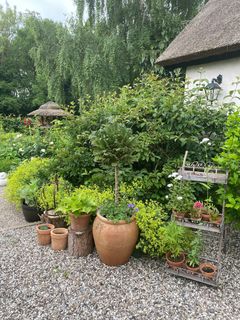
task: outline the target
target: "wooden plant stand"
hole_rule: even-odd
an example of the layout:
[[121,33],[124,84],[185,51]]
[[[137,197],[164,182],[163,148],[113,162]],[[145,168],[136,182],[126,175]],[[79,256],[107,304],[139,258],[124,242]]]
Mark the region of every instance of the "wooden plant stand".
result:
[[88,255],[93,252],[94,246],[94,242],[92,232],[92,227],[90,226],[89,228],[83,231],[79,231],[79,232],[72,230],[70,226],[69,228],[68,243],[68,250],[70,255],[77,257],[83,257]]

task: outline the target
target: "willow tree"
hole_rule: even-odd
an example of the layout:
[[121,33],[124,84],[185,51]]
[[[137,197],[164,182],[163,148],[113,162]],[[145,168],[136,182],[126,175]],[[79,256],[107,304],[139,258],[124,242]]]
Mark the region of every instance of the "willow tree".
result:
[[143,73],[153,71],[160,73],[164,72],[155,63],[157,57],[166,47],[169,43],[180,31],[187,21],[194,16],[204,1],[200,0],[187,1],[167,0],[76,0],[78,17],[72,30],[75,51],[71,51],[68,56],[74,56],[71,71],[74,75],[74,83],[78,85],[79,93],[84,96],[88,94],[92,96],[108,91],[115,90],[119,87],[129,83],[133,83],[134,79]]

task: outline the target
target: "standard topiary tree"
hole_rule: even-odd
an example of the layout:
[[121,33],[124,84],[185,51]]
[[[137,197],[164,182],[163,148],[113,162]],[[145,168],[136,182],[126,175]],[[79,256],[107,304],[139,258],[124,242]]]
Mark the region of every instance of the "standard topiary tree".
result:
[[113,166],[115,171],[115,203],[118,204],[119,200],[119,170],[120,166],[130,165],[131,164],[138,159],[138,144],[136,138],[132,133],[132,130],[123,125],[116,122],[107,124],[96,132],[92,134],[91,140],[94,148],[93,150],[96,161],[109,166]]

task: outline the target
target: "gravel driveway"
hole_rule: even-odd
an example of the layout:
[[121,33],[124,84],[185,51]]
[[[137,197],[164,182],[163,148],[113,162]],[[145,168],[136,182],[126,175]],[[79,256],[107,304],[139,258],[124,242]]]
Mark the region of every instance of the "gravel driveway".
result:
[[[11,320],[76,320],[81,319],[88,320],[133,319],[194,320],[240,320],[240,271],[239,266],[240,260],[239,235],[237,234],[232,238],[229,251],[224,257],[223,270],[218,290],[206,286],[169,275],[165,272],[163,262],[147,258],[132,258],[128,264],[120,267],[107,267],[100,262],[95,252],[87,257],[77,259],[69,256],[67,252],[54,252],[48,247],[41,247],[36,244],[35,229],[32,225],[18,229],[6,230],[0,230],[0,320]],[[8,221],[15,228],[17,220],[13,218],[20,214],[13,211],[9,214],[9,205],[4,201],[0,200],[0,218],[2,223]]]

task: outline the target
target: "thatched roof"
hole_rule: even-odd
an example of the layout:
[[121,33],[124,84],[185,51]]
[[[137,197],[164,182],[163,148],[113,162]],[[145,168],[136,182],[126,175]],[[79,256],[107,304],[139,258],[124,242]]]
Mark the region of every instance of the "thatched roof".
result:
[[240,0],[210,0],[197,15],[183,30],[160,56],[156,62],[164,66],[168,66],[181,64],[216,56],[232,53],[238,51],[240,52]]
[[30,116],[34,116],[34,115],[50,117],[51,116],[56,117],[60,117],[69,116],[69,113],[61,109],[61,107],[57,104],[54,102],[50,101],[40,106],[39,109],[36,110],[28,114]]

